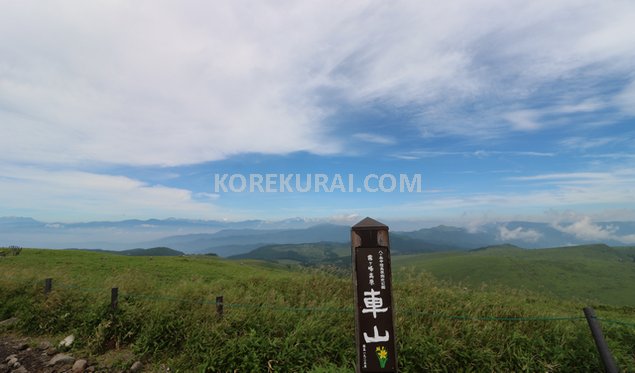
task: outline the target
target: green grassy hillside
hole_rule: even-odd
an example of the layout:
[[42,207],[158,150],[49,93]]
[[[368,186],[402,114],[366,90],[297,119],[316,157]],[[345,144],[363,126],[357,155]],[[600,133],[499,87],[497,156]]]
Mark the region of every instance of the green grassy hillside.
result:
[[547,249],[524,250],[511,246],[492,247],[468,252],[436,253],[393,257],[393,266],[397,268],[410,268],[427,271],[440,279],[475,287],[486,285],[500,285],[520,289],[526,289],[563,298],[586,300],[615,305],[635,306],[635,248],[612,248],[605,245],[588,245]]
[[325,242],[318,242],[316,243],[294,244],[268,245],[260,247],[248,253],[228,257],[231,259],[255,259],[280,263],[284,263],[308,265],[316,266],[325,264],[350,267],[350,245],[341,243]]
[[[21,319],[13,331],[30,335],[76,336],[76,353],[101,354],[110,349],[124,347],[131,349],[137,356],[155,363],[150,369],[161,363],[170,365],[175,372],[273,371],[278,372],[349,372],[354,370],[355,355],[353,302],[350,276],[315,269],[289,270],[277,265],[245,260],[228,260],[206,256],[184,257],[129,257],[93,252],[25,249],[19,256],[0,258],[0,319],[15,317]],[[405,270],[401,264],[395,268],[394,297],[400,372],[514,371],[584,372],[600,370],[597,353],[581,310],[585,303],[559,300],[532,292],[509,289],[472,289],[443,282],[417,270]],[[628,324],[603,321],[603,327],[610,347],[623,371],[635,371],[635,315],[632,309],[597,304],[596,312],[603,320],[620,320]],[[109,311],[110,289],[119,286],[120,299],[118,311]],[[224,295],[224,317],[218,318],[214,303],[216,295]],[[43,279],[47,277],[53,277],[53,291],[47,298],[42,294]],[[499,257],[486,250],[484,256]]]

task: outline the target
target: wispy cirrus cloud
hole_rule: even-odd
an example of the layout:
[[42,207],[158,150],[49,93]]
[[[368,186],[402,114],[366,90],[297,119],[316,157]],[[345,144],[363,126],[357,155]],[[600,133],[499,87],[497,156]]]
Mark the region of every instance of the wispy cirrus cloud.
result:
[[598,138],[576,137],[570,137],[564,139],[559,142],[561,146],[569,149],[576,150],[584,150],[601,147],[610,144],[619,142],[624,140],[623,138],[615,137],[602,137]]
[[396,158],[407,160],[414,160],[428,158],[433,158],[451,156],[455,156],[475,158],[483,158],[495,156],[535,157],[554,157],[557,153],[549,152],[519,151],[482,150],[470,151],[422,151],[416,150],[414,151],[410,151],[406,153],[400,153],[393,155]]
[[536,110],[519,110],[503,114],[503,118],[508,121],[512,125],[512,129],[518,131],[532,131],[540,129],[544,125],[540,121],[540,113]]
[[615,104],[619,106],[624,112],[631,115],[635,115],[635,81],[631,81],[619,94],[614,97]]
[[619,159],[635,159],[635,153],[629,153],[623,152],[621,153],[616,153],[594,154],[585,154],[584,157],[591,158],[598,158]]
[[508,180],[524,182],[534,182],[546,185],[565,186],[569,187],[578,185],[581,186],[595,185],[599,187],[604,187],[607,189],[618,186],[623,187],[631,185],[635,180],[635,169],[627,168],[621,168],[603,172],[580,172],[558,173],[553,173],[523,176],[519,176],[509,177]]
[[367,133],[357,133],[352,136],[356,139],[367,142],[372,143],[386,145],[391,145],[397,142],[394,138],[387,136],[380,135]]
[[[530,132],[540,130],[547,127],[560,126],[570,124],[572,120],[563,119],[569,117],[576,118],[576,116],[597,112],[611,107],[610,105],[596,98],[584,98],[583,94],[578,98],[558,98],[558,102],[545,105],[540,108],[524,109],[507,112],[502,114],[504,119],[511,125],[511,129],[515,131],[526,132]],[[593,125],[597,124],[597,120],[595,120],[587,125]],[[604,121],[606,123],[610,123],[610,119],[608,122]],[[576,99],[581,101],[575,101]]]
[[526,176],[510,177],[511,180],[522,181],[542,181],[546,180],[550,181],[579,180],[604,180],[613,176],[609,173],[597,172],[574,172],[572,173],[556,173],[536,175]]
[[[507,180],[519,183],[518,187],[523,191],[494,192],[490,193],[486,192],[477,193],[466,190],[460,190],[450,191],[430,198],[423,196],[420,201],[405,203],[398,206],[397,211],[401,213],[417,212],[422,215],[443,216],[450,214],[473,212],[479,211],[484,212],[489,211],[494,216],[513,215],[523,211],[526,219],[529,215],[537,216],[553,209],[567,210],[568,209],[594,211],[600,206],[604,209],[627,209],[622,214],[628,212],[627,216],[632,216],[635,206],[633,199],[633,186],[635,182],[635,171],[628,169],[623,169],[612,172],[602,173],[585,172],[536,175],[521,177],[508,177]],[[547,187],[537,188],[528,185],[531,182]]]

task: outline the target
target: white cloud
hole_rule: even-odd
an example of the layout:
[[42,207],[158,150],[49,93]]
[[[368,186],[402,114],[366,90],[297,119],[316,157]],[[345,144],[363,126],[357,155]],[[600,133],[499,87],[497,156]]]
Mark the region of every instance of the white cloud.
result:
[[[619,169],[602,173],[586,172],[536,175],[517,178],[507,178],[511,181],[516,181],[520,183],[515,189],[522,189],[516,192],[480,193],[457,190],[432,197],[425,195],[418,201],[390,207],[400,214],[416,216],[427,215],[445,216],[477,211],[488,212],[494,217],[517,214],[521,212],[525,215],[540,214],[551,209],[578,209],[582,208],[588,211],[594,211],[601,205],[603,210],[612,209],[626,209],[632,213],[635,209],[634,193],[635,173],[634,169]],[[546,186],[545,188],[535,189],[526,187],[530,180]],[[614,216],[625,215],[621,213]]]
[[[582,101],[576,102],[575,100],[580,98],[573,98],[565,99],[563,103],[557,102],[539,109],[527,109],[511,111],[502,114],[502,118],[506,120],[511,126],[512,130],[525,132],[536,131],[550,126],[566,124],[567,122],[562,119],[564,115],[590,113],[604,109],[610,106],[597,99],[586,99],[581,95]],[[611,123],[611,118],[606,119],[601,121],[595,120],[586,124],[590,125],[597,125]],[[600,144],[595,146],[604,145]]]
[[35,6],[27,3],[5,4],[0,20],[3,35],[20,35],[0,39],[0,51],[5,58],[0,63],[0,120],[3,130],[0,146],[14,149],[4,160],[65,163],[94,162],[140,165],[179,165],[219,159],[241,152],[283,153],[302,150],[318,153],[335,153],[340,147],[335,139],[327,140],[319,124],[326,113],[314,103],[304,74],[306,50],[312,43],[311,29],[299,30],[298,38],[292,38],[284,27],[299,27],[311,9],[275,8],[254,4],[248,15],[241,6],[189,2],[176,7],[161,2],[115,3],[52,2]]
[[596,138],[574,137],[569,137],[571,138],[566,138],[560,141],[561,146],[571,149],[576,150],[583,150],[600,147],[610,144],[615,143],[620,141],[622,139],[615,137],[602,137]]
[[581,113],[592,112],[606,108],[607,105],[603,103],[596,99],[589,99],[579,103],[569,104],[563,106],[555,109],[556,112],[561,113]]
[[585,157],[592,158],[599,158],[620,159],[635,159],[635,154],[631,153],[627,153],[623,152],[624,153],[617,153],[595,154],[591,154],[585,155]]
[[353,135],[354,140],[355,139],[367,142],[385,145],[390,145],[396,143],[395,139],[391,137],[373,134],[367,133],[357,133]]
[[621,107],[623,111],[631,115],[635,115],[635,81],[633,81],[626,87],[625,87],[623,91],[615,97],[616,104]]
[[571,173],[562,173],[544,174],[528,176],[510,177],[509,180],[526,181],[558,180],[559,181],[568,180],[572,179],[577,181],[590,180],[594,180],[598,179],[603,180],[612,177],[610,173],[600,172],[573,172]]
[[198,199],[207,200],[218,200],[220,197],[220,195],[216,193],[210,193],[201,192],[197,193],[194,193],[193,196]]
[[[552,157],[556,155],[555,153],[543,152],[521,151],[502,151],[480,150],[470,152],[460,152],[438,151],[411,151],[405,154],[398,154],[392,155],[396,158],[407,160],[414,160],[424,158],[430,158],[450,156],[484,158],[492,156],[501,156],[534,157]],[[469,173],[473,173],[475,171],[468,171]]]
[[[66,210],[68,216],[120,217],[128,211],[137,216],[210,216],[216,195],[148,184],[132,178],[71,169],[94,170],[94,166],[176,166],[222,159],[241,153],[283,154],[298,151],[335,155],[348,149],[350,139],[394,146],[400,138],[376,135],[372,128],[353,128],[346,139],[330,120],[342,106],[364,109],[370,106],[401,110],[418,123],[420,136],[455,135],[476,141],[515,131],[541,131],[554,123],[553,117],[616,110],[615,117],[635,116],[635,85],[632,74],[635,69],[635,33],[630,32],[635,21],[635,2],[624,0],[601,2],[586,0],[537,1],[467,0],[439,3],[405,0],[388,3],[359,1],[283,2],[250,2],[241,0],[223,3],[189,0],[173,3],[163,1],[103,2],[52,0],[45,3],[6,2],[0,14],[0,145],[4,152],[0,164],[2,204],[9,211],[49,211]],[[544,174],[506,180],[554,185],[554,189],[512,194],[459,194],[436,198],[424,208],[503,206],[507,203],[530,206],[606,203],[631,205],[635,175],[626,171],[621,174],[613,171]],[[550,152],[494,151],[412,151],[406,148],[396,158],[415,160],[428,157],[555,156]],[[587,148],[612,144],[609,136],[586,141]],[[632,158],[625,149],[615,148],[605,157]],[[563,145],[583,147],[581,138],[573,137]],[[606,86],[623,91],[615,96],[610,91]]]
[[[354,102],[378,100],[397,105],[412,105],[421,107],[422,135],[451,134],[465,136],[491,136],[507,131],[506,121],[516,130],[536,130],[545,126],[543,115],[557,113],[586,113],[602,109],[605,105],[589,87],[608,76],[629,74],[632,70],[635,53],[631,47],[635,40],[632,33],[617,33],[613,31],[628,29],[635,20],[634,5],[625,1],[608,3],[565,1],[552,2],[542,1],[528,3],[495,1],[434,4],[431,8],[424,2],[400,2],[382,15],[383,22],[372,24],[386,8],[378,7],[370,13],[360,28],[372,42],[364,48],[359,48],[356,56],[345,61],[345,68],[339,69],[352,74],[337,77],[335,86],[343,87]],[[545,112],[518,103],[533,97],[542,98],[553,97]],[[479,111],[464,113],[455,109],[467,102],[479,103]],[[483,105],[483,98],[500,101],[500,107]],[[611,35],[610,43],[595,42],[607,34]],[[553,93],[554,82],[559,82],[562,92]]]
[[534,110],[520,110],[507,113],[503,117],[511,123],[514,130],[523,131],[532,131],[540,129],[542,125],[539,121],[539,114]]
[[558,222],[555,222],[551,225],[556,229],[566,233],[574,235],[577,238],[585,240],[595,240],[599,241],[611,239],[621,239],[615,235],[618,229],[611,225],[607,225],[601,226],[593,223],[590,216],[582,216],[576,221],[567,225],[562,225]]
[[339,214],[330,216],[326,218],[326,222],[327,221],[331,223],[343,225],[352,225],[360,221],[362,218],[359,214],[355,213],[349,213],[347,214]]
[[628,235],[621,236],[620,235],[619,240],[626,244],[635,244],[635,234],[630,234]]
[[542,234],[536,231],[531,229],[527,229],[520,227],[513,229],[508,229],[506,225],[502,225],[498,227],[499,229],[499,237],[501,241],[518,240],[529,242],[535,242],[542,237]]
[[[635,19],[635,5],[629,1],[600,2],[571,0],[522,2],[497,0],[436,3],[403,0],[387,4],[358,1],[294,3],[232,1],[220,4],[192,0],[176,3],[157,1],[113,2],[49,1],[44,4],[13,2],[5,3],[0,18],[0,113],[3,134],[0,146],[14,150],[4,155],[4,161],[71,164],[90,162],[142,165],[180,165],[220,159],[242,152],[283,153],[298,151],[336,153],[344,149],[344,141],[323,124],[341,102],[353,105],[382,102],[395,107],[414,106],[422,117],[422,133],[485,136],[508,130],[502,122],[506,116],[516,130],[536,130],[543,126],[532,110],[507,104],[537,95],[553,80],[590,82],[633,71],[635,34],[630,31]],[[595,111],[602,105],[588,100],[595,92],[574,90],[555,105],[567,112]],[[456,116],[456,108],[486,97],[502,102],[500,107],[485,107],[476,115]],[[624,110],[632,113],[630,87],[619,98]]]
[[75,171],[60,171],[26,168],[0,167],[0,173],[2,180],[0,184],[0,202],[4,213],[12,212],[12,215],[23,215],[45,220],[58,220],[71,221],[97,219],[114,220],[129,218],[166,218],[174,216],[196,218],[212,218],[219,215],[219,210],[214,204],[196,199],[192,192],[181,189],[149,184],[126,177]]

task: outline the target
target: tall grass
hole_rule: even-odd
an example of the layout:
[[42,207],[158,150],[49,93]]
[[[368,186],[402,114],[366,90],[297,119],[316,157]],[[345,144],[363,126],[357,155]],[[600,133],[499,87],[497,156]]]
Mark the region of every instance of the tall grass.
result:
[[[252,262],[237,263],[214,258],[122,258],[104,254],[24,250],[21,256],[0,261],[0,319],[19,316],[18,331],[31,335],[74,333],[77,339],[75,349],[94,354],[126,345],[140,356],[166,363],[180,371],[228,372],[233,371],[322,372],[353,372],[355,357],[354,326],[351,279],[334,272],[319,270],[288,270],[261,266]],[[582,316],[582,304],[557,300],[538,294],[501,288],[470,289],[438,281],[429,275],[412,271],[397,275],[394,287],[399,364],[402,372],[514,371],[519,372],[579,372],[599,371],[601,367],[588,327],[583,319],[519,321],[471,320],[484,316],[516,317]],[[610,347],[623,371],[635,371],[635,326],[603,323],[603,327]],[[633,309],[595,305],[599,317],[635,322]],[[119,309],[109,311],[110,286],[118,286],[120,290]],[[46,298],[41,291],[43,277],[54,277],[54,291]],[[214,296],[224,295],[225,311],[222,319],[216,315]]]

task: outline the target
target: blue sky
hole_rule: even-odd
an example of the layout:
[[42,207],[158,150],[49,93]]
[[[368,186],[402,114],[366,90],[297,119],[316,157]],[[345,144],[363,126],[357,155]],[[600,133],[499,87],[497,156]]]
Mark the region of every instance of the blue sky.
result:
[[[416,1],[281,2],[235,1],[222,4],[197,1],[84,2],[80,1],[6,2],[0,5],[0,147],[0,216],[27,216],[42,220],[65,222],[138,218],[251,219],[281,219],[295,217],[350,223],[368,215],[381,219],[469,225],[493,220],[584,221],[635,220],[635,4],[631,1],[459,1],[444,4]],[[368,174],[421,174],[423,190],[418,193],[231,193],[214,193],[214,174],[353,174],[359,182]]]

